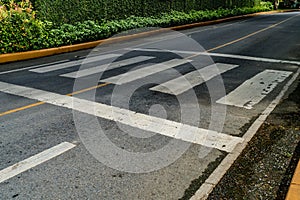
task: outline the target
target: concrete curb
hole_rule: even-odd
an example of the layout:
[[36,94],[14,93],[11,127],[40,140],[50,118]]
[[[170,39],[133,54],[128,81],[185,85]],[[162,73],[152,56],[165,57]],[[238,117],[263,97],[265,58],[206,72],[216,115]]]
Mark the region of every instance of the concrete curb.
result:
[[0,54],[0,64],[5,63],[26,60],[36,58],[44,57],[58,54],[70,52],[87,49],[93,48],[100,44],[105,42],[105,44],[118,42],[133,39],[135,39],[160,33],[165,32],[169,30],[175,30],[175,31],[193,28],[203,26],[211,25],[234,20],[242,19],[246,18],[260,15],[278,13],[283,12],[287,12],[300,11],[294,9],[292,10],[286,10],[272,11],[255,13],[230,17],[214,20],[208,21],[189,24],[166,28],[145,32],[130,35],[111,38],[84,43],[53,48],[37,50],[30,51],[17,53]]
[[87,49],[93,48],[100,44],[105,42],[107,44],[127,40],[138,38],[150,35],[165,31],[167,31],[163,29],[159,30],[158,30],[129,35],[128,36],[124,36],[113,38],[111,38],[84,43],[65,46],[53,48],[37,50],[23,52],[13,53],[4,54],[0,54],[0,64],[5,63],[11,62],[20,61],[36,58],[44,57],[58,54],[70,52]]

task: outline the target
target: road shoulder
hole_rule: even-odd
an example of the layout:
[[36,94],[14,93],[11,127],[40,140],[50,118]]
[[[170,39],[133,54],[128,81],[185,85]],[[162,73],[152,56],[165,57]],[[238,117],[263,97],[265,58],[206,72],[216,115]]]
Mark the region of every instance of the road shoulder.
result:
[[300,91],[299,78],[290,89],[290,93],[275,109],[267,119],[242,153],[211,193],[208,199],[241,199],[245,198],[256,199],[284,199],[286,195],[299,159],[300,153],[300,124],[299,119],[300,99],[299,95]]

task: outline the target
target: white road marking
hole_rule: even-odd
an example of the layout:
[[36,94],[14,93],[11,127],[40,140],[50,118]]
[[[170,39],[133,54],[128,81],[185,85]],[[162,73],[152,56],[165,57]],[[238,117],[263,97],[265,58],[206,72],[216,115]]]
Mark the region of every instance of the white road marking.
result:
[[258,103],[269,93],[281,82],[282,82],[293,73],[288,71],[269,70],[265,70],[252,78],[246,81],[232,92],[218,100],[217,99],[217,103],[245,108],[248,109],[252,109],[254,105]]
[[[197,56],[198,55],[206,55],[218,57],[232,58],[237,59],[248,60],[262,62],[278,63],[287,64],[300,65],[300,61],[287,60],[283,60],[268,58],[256,57],[240,55],[229,54],[215,53],[204,52],[192,51],[177,50],[157,49],[137,48],[125,48],[125,50],[147,51],[154,52],[170,52],[178,54],[189,54]],[[50,65],[48,64],[41,64],[43,65],[32,66],[24,68],[0,72],[0,75],[5,74],[22,71],[25,70],[33,69],[46,65]],[[58,64],[64,61],[68,61],[69,60],[64,60],[62,61],[50,63],[53,64]],[[153,43],[157,43],[155,42],[149,42],[149,44]],[[115,51],[110,51],[112,52],[119,51],[117,50],[113,50]],[[138,46],[142,46],[140,45],[135,45]],[[146,44],[141,44],[144,45]]]
[[262,62],[278,63],[285,64],[289,64],[300,65],[300,63],[299,61],[285,60],[273,59],[269,58],[255,57],[250,56],[236,55],[230,54],[212,53],[203,53],[201,54],[206,55],[220,57],[233,58],[237,59],[248,60]]
[[239,55],[230,54],[214,53],[206,52],[192,51],[176,50],[160,49],[156,49],[138,48],[127,48],[127,50],[139,51],[154,52],[169,52],[177,54],[190,54],[195,56],[200,55],[205,55],[219,57],[231,58],[238,59],[255,61],[262,62],[278,63],[285,64],[289,64],[300,65],[300,61],[286,60],[275,59],[269,58],[258,57]]
[[128,65],[129,65],[141,62],[152,59],[155,57],[145,56],[138,56],[136,57],[135,57],[119,61],[111,63],[98,66],[73,72],[60,75],[60,76],[64,77],[73,78],[78,78],[91,75],[94,74],[106,71],[106,70],[110,70]]
[[31,88],[16,85],[3,82],[0,82],[0,91],[6,93],[20,96],[28,98],[71,109],[106,119],[116,121],[129,126],[174,138],[201,145],[218,149],[223,151],[230,152],[236,145],[242,141],[241,137],[236,137],[210,130],[200,128],[176,122],[143,114],[128,110],[108,105],[68,96]]
[[101,82],[105,82],[112,83],[119,85],[126,83],[143,78],[150,75],[166,70],[171,68],[191,62],[191,60],[181,59],[173,59],[168,61],[156,64],[146,67],[132,71],[127,72],[127,73],[115,76],[102,80],[101,81]]
[[195,194],[190,200],[206,199],[213,190],[214,188],[219,182],[234,162],[239,156],[245,148],[250,140],[251,140],[261,126],[267,118],[279,103],[286,93],[291,85],[295,82],[297,78],[300,74],[300,67],[297,71],[284,87],[279,94],[260,115],[254,122],[243,136],[244,141],[236,146],[234,150],[227,155],[221,162],[216,169],[215,169],[201,186]]
[[18,69],[11,70],[2,72],[0,72],[0,75],[5,74],[17,72],[27,70],[36,68],[40,67],[47,66],[51,65],[64,63],[70,61],[68,60],[61,60],[59,61],[48,63],[37,65],[32,66]]
[[170,94],[177,95],[181,94],[186,91],[211,79],[219,75],[237,67],[239,66],[237,65],[226,64],[220,63],[215,63],[217,64],[210,65],[204,68],[203,68],[196,70],[177,78],[161,84],[157,86],[150,88],[150,90]]
[[152,52],[156,52],[169,53],[167,52],[178,54],[197,54],[201,53],[198,51],[194,51],[178,50],[172,50],[164,49],[148,48],[126,48],[126,50],[135,51],[139,51]]
[[73,144],[68,142],[64,142],[60,144],[35,155],[15,164],[0,171],[0,183],[1,183],[15,176],[32,168],[62,154],[67,151],[77,146]]
[[89,58],[78,60],[68,62],[64,63],[57,64],[44,67],[37,68],[29,70],[29,71],[39,73],[44,73],[54,71],[71,67],[78,65],[81,65],[82,63],[86,64],[90,63],[107,59],[112,58],[114,58],[120,56],[120,54],[104,54],[106,55],[102,55]]

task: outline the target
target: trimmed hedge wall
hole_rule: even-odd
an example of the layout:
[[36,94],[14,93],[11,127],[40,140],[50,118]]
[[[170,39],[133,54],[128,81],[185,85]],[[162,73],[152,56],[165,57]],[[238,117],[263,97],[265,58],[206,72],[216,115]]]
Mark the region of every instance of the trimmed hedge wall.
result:
[[193,10],[201,10],[221,8],[246,7],[251,7],[259,3],[259,0],[62,0],[35,0],[33,1],[39,19],[51,21],[56,24],[61,24],[68,23],[73,24],[78,21],[95,20],[93,21],[103,22],[108,20],[123,19],[133,15],[134,16],[141,16],[145,17],[152,16],[157,16],[163,13],[169,12],[173,10],[178,11],[183,11],[187,12]]
[[131,16],[123,19],[115,20],[111,20],[100,23],[92,20],[88,20],[83,22],[77,22],[73,24],[64,24],[54,26],[52,22],[37,19],[30,3],[28,1],[15,4],[14,2],[0,6],[0,53],[6,53],[19,52],[46,48],[57,47],[70,44],[74,44],[106,38],[123,31],[131,30],[136,28],[151,27],[167,27],[208,20],[257,12],[262,11],[267,11],[272,9],[272,5],[270,2],[266,3],[261,3],[257,6],[252,7],[234,8],[226,9],[222,8],[211,10],[190,11],[186,12],[171,10],[170,12],[162,13],[158,16],[152,17]]

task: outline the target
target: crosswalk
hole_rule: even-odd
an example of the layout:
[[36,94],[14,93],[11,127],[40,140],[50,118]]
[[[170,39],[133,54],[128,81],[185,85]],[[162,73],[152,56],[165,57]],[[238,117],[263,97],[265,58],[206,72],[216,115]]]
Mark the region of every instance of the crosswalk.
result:
[[[117,85],[123,85],[147,77],[151,75],[158,74],[166,70],[192,63],[194,60],[181,58],[171,58],[165,62],[156,63],[156,57],[152,56],[135,56],[131,57],[111,63],[99,65],[96,64],[97,61],[104,61],[112,58],[116,58],[120,56],[120,54],[107,54],[93,57],[84,60],[85,65],[86,63],[95,64],[76,71],[61,74],[58,76],[73,79],[87,77],[110,70],[116,69],[127,66],[139,67],[120,74],[114,75],[104,79],[100,79],[99,82],[111,83]],[[238,87],[225,96],[217,100],[216,103],[248,109],[251,109],[266,97],[268,93],[275,89],[278,84],[282,82],[290,76],[293,72],[280,70],[269,70],[267,69],[246,81]],[[204,84],[214,78],[237,68],[241,66],[227,63],[216,63],[211,65],[196,69],[178,77],[168,80],[148,89],[150,90],[171,95],[180,95],[187,91],[192,89],[197,86]],[[39,73],[45,73],[72,68],[79,65],[84,62],[81,60],[74,61],[44,66],[29,70],[30,72]]]
[[48,103],[54,105],[79,111],[88,114],[110,120],[114,120],[123,124],[138,128],[142,130],[148,131],[175,138],[181,140],[202,145],[209,147],[216,148],[230,153],[237,144],[243,141],[240,137],[231,136],[226,134],[211,130],[200,128],[193,126],[148,115],[132,111],[117,107],[91,101],[69,96],[27,87],[3,82],[0,81],[0,91],[10,94],[24,97]]
[[166,82],[154,87],[150,88],[150,90],[170,94],[178,95],[183,93],[194,87],[199,85],[205,82],[210,80],[215,77],[230,70],[235,68],[239,66],[237,65],[233,65],[221,63],[216,63],[216,64],[205,67],[191,72],[185,75],[172,80]]
[[115,58],[119,57],[121,55],[119,54],[106,54],[104,55],[97,56],[90,58],[83,60],[85,61],[81,60],[71,61],[70,62],[62,63],[59,64],[42,67],[37,68],[29,70],[29,71],[39,73],[43,73],[50,72],[63,69],[68,68],[75,66],[80,65],[84,62],[85,64],[92,63],[97,61],[101,61],[106,59]]
[[111,64],[106,64],[89,68],[78,71],[73,72],[60,75],[60,76],[64,77],[73,78],[78,78],[87,76],[95,74],[106,71],[106,70],[110,70],[125,66],[149,60],[154,58],[155,57],[145,56],[137,56],[139,57],[135,57],[119,61],[115,62],[114,62]]
[[252,109],[254,105],[258,103],[280,83],[284,81],[288,77],[292,74],[292,72],[275,70],[265,70],[245,82],[233,91],[221,99],[217,100],[217,103],[245,108],[248,109]]
[[[227,73],[233,74],[235,70],[241,67],[240,65],[221,62],[199,68],[194,68],[190,67],[197,61],[191,59],[179,58],[170,58],[159,63],[155,56],[144,55],[128,57],[109,64],[111,59],[116,59],[120,54],[107,54],[86,59],[84,62],[90,64],[78,69],[78,65],[82,64],[83,60],[74,61],[62,63],[56,63],[40,66],[36,66],[36,68],[26,69],[30,74],[35,73],[41,74],[54,72],[55,76],[72,80],[82,77],[84,82],[91,76],[111,70],[115,70],[114,73],[108,73],[104,78],[99,80],[100,85],[115,84],[115,86],[122,85],[126,87],[133,81],[141,80],[152,75],[159,76],[159,80],[156,85],[152,85],[147,90],[175,96],[182,95],[186,92],[194,88],[203,84],[209,84],[208,81],[220,81],[220,77]],[[159,117],[139,111],[113,105],[88,100],[84,98],[80,98],[75,95],[65,95],[40,89],[4,82],[0,80],[0,92],[35,100],[45,103],[77,111],[87,114],[93,117],[109,120],[125,126],[134,128],[143,133],[148,132],[191,143],[222,151],[229,153],[233,152],[237,145],[244,142],[246,138],[235,135],[228,134],[222,130],[216,130],[210,127],[192,124],[188,121],[192,118],[197,118],[188,109],[188,120],[172,121],[168,118]],[[259,108],[255,110],[255,105],[258,104],[280,84],[288,79],[293,74],[287,84],[291,84],[296,78],[300,72],[285,71],[281,69],[276,70],[272,69],[259,69],[257,73],[243,82],[230,89],[230,91],[215,98],[208,109],[216,109],[211,106],[216,104],[223,108],[225,107],[219,105],[225,105],[237,110],[242,109],[254,109],[253,113],[261,112]],[[71,143],[63,143],[63,144],[51,149],[52,155],[47,151],[43,152],[37,156],[27,159],[28,163],[21,163],[20,168],[10,167],[0,173],[0,182],[12,177],[35,166],[30,162],[36,159],[38,164],[46,161],[45,154],[52,158],[76,146]],[[261,116],[267,116],[272,110],[282,97],[279,95],[267,106],[266,111],[262,112]],[[170,76],[163,72],[167,70],[175,70],[174,68],[182,70],[182,73],[174,73]],[[197,113],[201,113],[197,106],[191,108]],[[212,122],[214,116],[204,113]],[[190,107],[190,105],[179,106],[184,109]],[[236,77],[237,81],[241,82],[241,77]],[[213,112],[218,115],[222,115],[222,112]],[[37,104],[32,104],[24,107],[30,107]],[[120,71],[115,69],[126,67]],[[89,91],[87,87],[81,91]],[[125,96],[117,95],[117,99]],[[182,97],[193,98],[187,95]],[[203,109],[206,105],[200,108],[199,104],[199,109]],[[74,93],[79,94],[80,90]],[[105,139],[105,143],[110,144]],[[1,177],[1,173],[6,175]],[[128,91],[124,90],[124,94]],[[102,64],[99,65],[100,60]]]
[[152,65],[148,67],[139,69],[133,71],[127,72],[127,73],[115,76],[102,80],[103,82],[107,82],[116,84],[118,85],[127,83],[146,77],[153,74],[158,73],[165,70],[176,67],[177,66],[189,63],[192,60],[180,59],[173,59],[168,61]]

